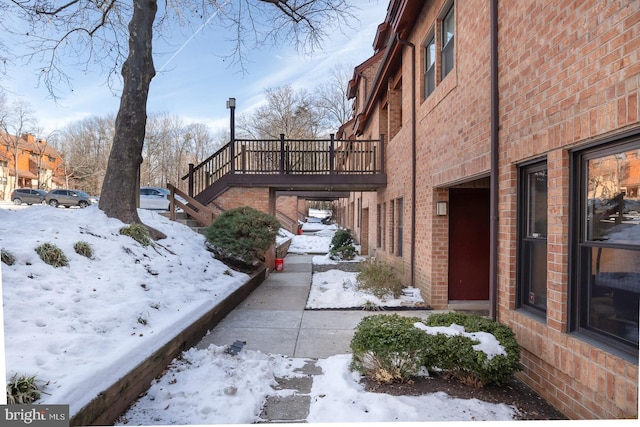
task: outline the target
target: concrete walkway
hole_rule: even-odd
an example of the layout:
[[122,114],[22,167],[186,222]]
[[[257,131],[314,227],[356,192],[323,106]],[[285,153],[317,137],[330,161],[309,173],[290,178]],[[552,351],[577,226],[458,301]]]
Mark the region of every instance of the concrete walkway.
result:
[[218,346],[230,345],[237,340],[246,342],[245,349],[300,358],[326,358],[332,355],[350,353],[350,343],[354,329],[362,318],[373,313],[361,310],[348,311],[336,310],[304,310],[311,286],[312,266],[312,256],[288,254],[285,259],[283,271],[270,273],[269,277],[243,302],[220,322],[196,347],[205,348],[212,343]]
[[[238,341],[246,342],[244,349],[299,358],[310,359],[301,371],[304,376],[297,378],[276,378],[278,389],[294,390],[293,394],[286,396],[269,396],[260,417],[263,423],[280,423],[305,422],[309,411],[311,386],[313,382],[313,376],[323,373],[315,364],[315,360],[322,359],[335,355],[350,353],[350,342],[356,327],[362,318],[379,312],[356,310],[305,310],[312,280],[312,256],[290,254],[285,257],[283,271],[270,273],[269,277],[244,301],[221,321],[196,347],[205,349],[211,344],[218,346],[226,346]],[[430,311],[407,311],[394,313],[423,317],[429,316]]]

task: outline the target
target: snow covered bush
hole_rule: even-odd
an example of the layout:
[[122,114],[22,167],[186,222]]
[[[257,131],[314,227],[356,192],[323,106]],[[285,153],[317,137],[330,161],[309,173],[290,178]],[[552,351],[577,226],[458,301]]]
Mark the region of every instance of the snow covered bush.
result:
[[39,256],[45,263],[54,267],[59,267],[68,266],[68,260],[61,249],[55,245],[50,243],[45,243],[40,245],[35,248],[35,251]]
[[351,231],[345,228],[341,228],[335,232],[330,245],[329,251],[329,255],[332,260],[353,260],[357,254],[354,244],[354,240]]
[[[437,354],[438,367],[445,370],[453,376],[466,383],[478,386],[490,384],[500,385],[505,383],[518,371],[522,369],[520,361],[520,346],[515,339],[515,335],[509,327],[486,317],[458,312],[434,313],[421,323],[428,327],[445,327],[449,329],[442,333],[447,336]],[[487,341],[481,342],[482,338],[491,340],[492,336],[497,341],[495,345],[487,344]]]
[[391,266],[379,261],[370,258],[359,263],[359,272],[356,278],[357,282],[358,290],[370,293],[381,299],[390,294],[393,298],[399,298],[402,293],[403,287],[402,283]]
[[356,329],[350,345],[352,356],[351,369],[359,372],[363,375],[371,378],[380,383],[405,382],[418,375],[428,356],[427,334],[414,327],[414,323],[421,320],[415,317],[405,317],[394,314],[379,314],[363,318]]
[[380,382],[404,382],[417,375],[424,370],[438,372],[455,378],[467,384],[478,387],[490,384],[500,385],[506,383],[515,372],[522,369],[520,362],[520,348],[511,329],[506,326],[487,318],[461,313],[434,313],[425,320],[415,317],[403,317],[396,314],[391,315],[383,314],[366,317],[358,325],[351,343],[352,357],[351,369]]
[[215,257],[229,265],[244,268],[254,268],[256,264],[265,260],[264,255],[268,249],[275,245],[277,235],[281,227],[280,223],[272,216],[261,212],[253,208],[245,206],[225,211],[208,227],[204,231],[210,250],[214,253]]

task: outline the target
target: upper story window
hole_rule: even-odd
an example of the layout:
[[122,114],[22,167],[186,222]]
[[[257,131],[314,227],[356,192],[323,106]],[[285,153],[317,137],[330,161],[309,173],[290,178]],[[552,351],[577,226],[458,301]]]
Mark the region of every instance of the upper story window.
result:
[[454,6],[452,5],[446,15],[442,22],[442,79],[453,69],[454,65],[455,18],[454,13]]
[[436,53],[436,48],[435,37],[432,35],[428,42],[426,43],[425,48],[425,98],[429,96],[435,89],[435,85]]

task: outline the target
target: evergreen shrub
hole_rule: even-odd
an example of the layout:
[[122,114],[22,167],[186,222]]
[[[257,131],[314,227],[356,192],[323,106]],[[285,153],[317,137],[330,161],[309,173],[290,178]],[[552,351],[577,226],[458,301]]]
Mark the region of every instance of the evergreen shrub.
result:
[[405,382],[418,375],[428,356],[427,334],[415,327],[414,323],[421,320],[416,317],[407,317],[396,315],[378,314],[363,318],[357,327],[350,344],[352,355],[351,369],[371,378],[380,383]]
[[345,228],[342,228],[337,230],[332,239],[329,250],[329,257],[333,260],[353,260],[357,254],[354,244],[353,236],[350,230]]
[[[494,355],[490,360],[484,352],[474,350],[472,346],[478,343],[466,337],[450,337],[459,339],[460,344],[448,342],[444,349],[441,357],[443,368],[462,381],[480,386],[490,384],[500,385],[506,383],[518,371],[523,369],[520,359],[520,346],[516,340],[514,332],[507,326],[489,318],[477,315],[457,312],[435,313],[429,316],[423,323],[428,326],[449,326],[453,324],[464,326],[466,333],[479,332],[485,332],[494,335],[505,351],[506,355]],[[456,348],[455,354],[450,352]]]
[[245,206],[224,211],[209,227],[205,228],[204,233],[210,249],[214,254],[216,258],[230,265],[245,268],[253,268],[260,262],[265,262],[264,253],[275,244],[277,235],[281,227],[280,223],[272,216],[261,212],[253,208]]
[[[404,382],[417,375],[423,368],[429,371],[437,371],[473,386],[480,387],[490,384],[500,385],[505,383],[518,371],[522,369],[520,361],[520,347],[509,327],[484,317],[462,313],[433,313],[425,320],[415,317],[402,317],[396,314],[391,315],[383,314],[365,317],[357,327],[351,342],[352,358],[351,369],[380,382]],[[427,326],[443,326],[448,327],[454,324],[465,327],[465,332],[486,332],[494,335],[505,351],[506,355],[494,355],[491,359],[482,351],[473,348],[478,342],[470,337],[461,335],[429,334],[414,325],[419,322]]]

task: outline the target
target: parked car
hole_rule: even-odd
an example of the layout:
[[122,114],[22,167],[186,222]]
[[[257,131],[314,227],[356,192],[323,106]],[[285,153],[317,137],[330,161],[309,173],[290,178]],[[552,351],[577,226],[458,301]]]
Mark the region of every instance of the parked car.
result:
[[82,191],[77,190],[57,189],[49,192],[45,199],[47,204],[54,207],[61,205],[68,209],[71,206],[77,206],[81,208],[84,208],[92,204],[92,199],[90,195]]
[[170,193],[169,190],[159,187],[140,187],[140,209],[159,210],[169,210],[169,203],[170,205],[169,197]]
[[23,203],[30,205],[43,203],[47,194],[45,190],[26,188],[19,188],[14,190],[11,195],[11,199],[15,205],[20,205]]

